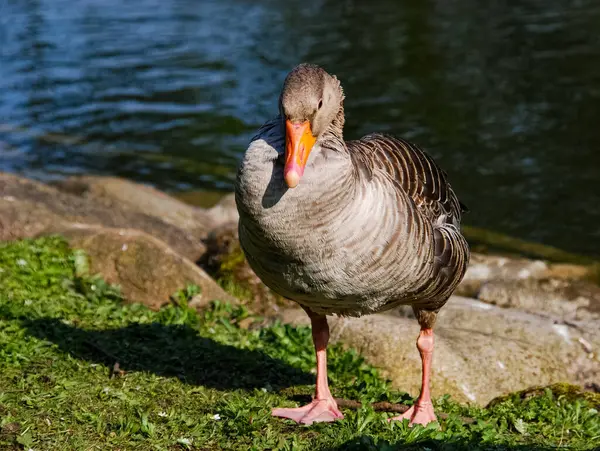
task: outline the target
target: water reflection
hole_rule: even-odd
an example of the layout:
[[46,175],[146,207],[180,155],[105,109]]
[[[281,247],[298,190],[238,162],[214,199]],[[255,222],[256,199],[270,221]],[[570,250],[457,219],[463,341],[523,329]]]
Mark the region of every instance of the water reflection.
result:
[[321,63],[341,78],[347,94],[347,138],[373,131],[394,132],[424,145],[447,169],[455,186],[472,211],[467,222],[577,251],[600,255],[600,170],[598,119],[600,115],[600,36],[597,32],[600,9],[598,2],[523,1],[485,5],[472,1],[323,0],[319,2],[223,0],[140,0],[132,3],[113,0],[11,0],[0,5],[0,168],[45,178],[80,172],[114,173],[171,189],[206,188],[230,189],[237,160],[257,127],[275,113],[278,90],[287,70],[301,60]]

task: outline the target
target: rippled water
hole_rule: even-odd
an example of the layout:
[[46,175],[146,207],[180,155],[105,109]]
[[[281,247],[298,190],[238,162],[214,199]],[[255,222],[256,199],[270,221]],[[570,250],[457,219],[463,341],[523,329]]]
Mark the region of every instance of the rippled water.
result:
[[135,0],[0,0],[0,168],[45,179],[85,172],[122,175],[170,190],[231,189],[235,166],[255,128],[276,113],[278,90],[287,71],[301,60],[319,63],[340,77],[346,90],[347,138],[375,131],[393,132],[426,147],[449,173],[454,186],[471,210],[466,222],[580,252],[600,255],[600,4],[597,0],[565,1],[548,0],[482,3],[474,0],[403,1],[326,0],[311,2],[292,0]]

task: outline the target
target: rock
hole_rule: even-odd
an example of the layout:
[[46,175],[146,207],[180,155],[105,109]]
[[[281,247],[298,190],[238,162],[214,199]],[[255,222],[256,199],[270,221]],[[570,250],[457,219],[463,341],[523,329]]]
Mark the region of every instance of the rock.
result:
[[593,279],[598,270],[594,265],[590,266],[575,264],[550,263],[540,260],[533,260],[517,257],[481,254],[474,251],[471,255],[470,264],[464,277],[455,294],[471,297],[475,297],[483,284],[490,281],[517,281],[529,279],[551,278],[556,279],[574,280]]
[[593,276],[594,267],[571,264],[551,264],[538,260],[501,256],[494,256],[474,253],[465,277],[454,294],[473,297],[485,302],[503,307],[509,307],[532,313],[553,315],[564,321],[591,319],[600,317],[600,286],[587,280]]
[[484,282],[491,280],[516,280],[534,277],[540,277],[545,274],[548,269],[548,265],[543,261],[482,254],[472,253],[468,269],[461,283],[457,289],[455,294],[466,296],[474,296]]
[[[600,347],[600,322],[593,321],[572,325],[563,324],[555,318],[538,316],[513,309],[496,307],[473,299],[453,296],[440,313],[436,329],[436,346],[434,354],[432,390],[435,397],[448,393],[458,400],[485,404],[496,396],[535,385],[545,385],[561,381],[583,384],[597,380],[600,373],[598,354]],[[403,308],[392,314],[373,315],[360,318],[330,318],[331,341],[355,348],[371,363],[382,370],[383,375],[391,379],[393,385],[416,396],[420,389],[421,365],[415,345],[419,327],[410,309]],[[281,321],[295,324],[307,324],[308,320],[305,313],[299,309],[289,309],[280,314]]]
[[213,221],[213,230],[224,224],[233,223],[237,223],[239,216],[235,202],[235,197],[234,193],[228,193],[209,191],[189,191],[175,194],[176,198],[190,205],[204,209]]
[[19,239],[36,237],[53,228],[60,227],[64,225],[63,219],[57,214],[46,208],[42,205],[26,200],[16,198],[10,195],[0,195],[0,241],[6,241]]
[[546,313],[560,318],[564,321],[574,321],[600,318],[600,286],[583,280],[571,280],[555,278],[544,278],[542,279],[528,279],[512,281],[500,280],[487,282],[482,285],[478,293],[477,298],[482,301],[502,307],[510,307],[533,313]]
[[108,228],[92,225],[80,225],[63,230],[63,234],[69,241],[71,246],[85,250],[90,260],[90,272],[94,274],[99,273],[107,282],[120,286],[122,293],[127,301],[142,303],[152,308],[157,309],[168,302],[171,295],[188,284],[198,285],[201,289],[200,295],[194,297],[191,307],[200,308],[213,300],[236,302],[236,299],[226,293],[201,269],[191,261],[180,255],[162,241],[140,230]]
[[556,263],[554,264],[549,264],[544,277],[552,277],[561,279],[578,280],[586,279],[593,275],[596,268],[592,266],[564,263]]
[[236,224],[236,228],[239,217],[239,214],[236,206],[234,193],[230,193],[223,197],[221,199],[217,204],[208,210],[208,213],[212,219],[213,223],[213,229],[214,229],[227,224]]
[[116,203],[109,204],[67,193],[41,183],[6,173],[0,173],[0,239],[14,239],[32,237],[43,234],[58,233],[75,223],[94,224],[109,227],[138,229],[162,240],[183,256],[195,261],[205,252],[205,245],[189,232],[172,224],[163,221],[157,217],[136,211]]
[[186,231],[198,239],[204,239],[208,233],[214,226],[211,216],[205,210],[191,206],[152,187],[117,177],[93,176],[74,176],[53,184],[62,191],[91,200],[94,204],[103,205],[109,208],[124,208],[129,211],[154,217],[164,222]]
[[61,184],[62,190],[14,175],[0,173],[0,240],[10,240],[56,233],[66,236],[73,246],[83,248],[90,256],[92,272],[101,274],[110,283],[120,285],[124,296],[128,301],[139,302],[156,309],[170,300],[170,296],[190,283],[200,286],[202,291],[190,305],[199,308],[214,299],[233,302],[238,301],[223,291],[204,271],[193,263],[205,252],[205,247],[199,236],[207,233],[206,229],[213,224],[207,213],[196,211],[179,201],[148,187],[113,178],[83,177],[70,179]]

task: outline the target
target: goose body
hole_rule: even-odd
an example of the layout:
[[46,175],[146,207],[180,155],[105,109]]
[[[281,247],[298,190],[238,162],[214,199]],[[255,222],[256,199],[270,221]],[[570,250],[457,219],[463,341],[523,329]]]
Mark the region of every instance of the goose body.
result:
[[[467,243],[460,233],[461,206],[444,173],[426,153],[408,141],[376,133],[348,143],[343,140],[343,93],[337,79],[316,66],[302,65],[293,70],[286,80],[280,101],[280,115],[263,126],[252,140],[239,168],[236,183],[236,202],[240,216],[239,225],[240,243],[251,267],[266,285],[283,296],[299,303],[311,317],[313,330],[326,328],[325,315],[359,316],[384,311],[405,303],[412,306],[423,330],[431,331],[436,315],[464,275],[469,255]],[[342,416],[324,391],[319,402],[319,380],[318,376],[316,404],[307,411],[285,409],[273,412],[300,422],[329,421]],[[317,337],[315,343],[319,364],[319,345]]]
[[292,190],[287,187],[283,178],[284,134],[279,117],[266,125],[252,142],[240,167],[236,189],[236,197],[240,214],[239,234],[242,247],[252,268],[265,284],[283,296],[296,301],[317,313],[356,316],[383,311],[406,303],[419,309],[436,310],[440,308],[463,276],[468,258],[468,248],[458,228],[461,210],[458,200],[435,163],[418,148],[402,140],[382,135],[371,135],[346,144],[346,149],[323,147],[312,150],[301,184]]

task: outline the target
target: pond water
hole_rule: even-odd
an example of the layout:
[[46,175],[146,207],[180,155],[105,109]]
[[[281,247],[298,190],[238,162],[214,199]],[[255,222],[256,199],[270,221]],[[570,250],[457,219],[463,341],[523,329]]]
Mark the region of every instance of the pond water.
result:
[[473,0],[324,0],[311,2],[263,0],[0,0],[0,170],[21,173],[44,180],[80,173],[114,174],[153,184],[169,191],[200,189],[231,190],[236,166],[256,128],[276,113],[279,88],[288,70],[300,61],[316,62],[339,76],[346,90],[347,138],[375,131],[395,133],[425,147],[449,174],[453,185],[470,210],[466,223],[592,255],[600,255],[600,3],[596,0],[563,1],[541,0],[485,3]]

